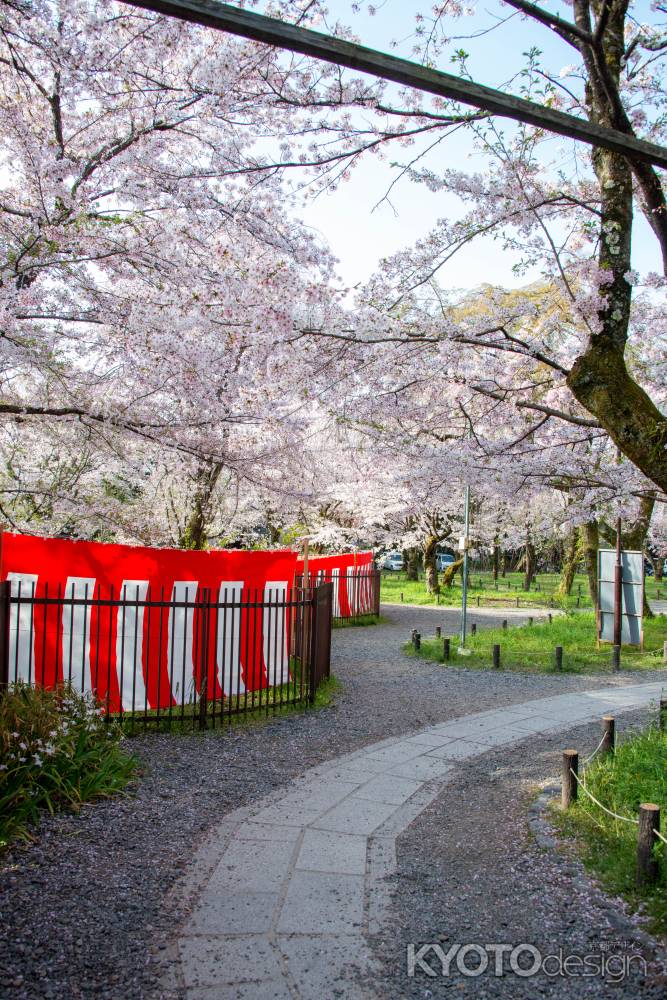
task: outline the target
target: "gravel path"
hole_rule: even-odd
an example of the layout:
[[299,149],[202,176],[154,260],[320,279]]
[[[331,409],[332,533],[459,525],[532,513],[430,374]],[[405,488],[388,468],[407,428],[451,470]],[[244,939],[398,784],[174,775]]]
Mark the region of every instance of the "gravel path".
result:
[[[399,650],[413,626],[428,636],[439,623],[445,631],[455,631],[457,616],[453,610],[394,606],[382,609],[390,622],[381,626],[337,631],[334,638],[334,671],[345,686],[334,706],[319,712],[276,719],[263,725],[192,736],[155,736],[133,739],[132,746],[145,772],[131,797],[85,807],[79,815],[46,820],[37,844],[27,850],[17,849],[4,857],[0,874],[0,996],[25,1000],[95,997],[127,1000],[158,997],[157,976],[179,912],[164,900],[207,830],[232,810],[259,798],[316,764],[388,736],[399,735],[469,713],[552,694],[666,678],[667,672],[609,676],[525,675],[451,669],[405,657]],[[527,613],[476,611],[472,617],[481,627],[507,617],[521,622]]]
[[[467,997],[510,1000],[613,998],[617,1000],[663,1000],[667,992],[667,949],[654,943],[635,919],[626,914],[620,900],[610,900],[594,883],[570,850],[538,846],[526,819],[537,788],[548,779],[558,779],[562,747],[574,746],[587,755],[596,747],[600,736],[600,723],[581,725],[567,733],[529,739],[503,752],[488,753],[460,765],[439,796],[397,841],[397,872],[391,879],[392,917],[381,939],[376,939],[376,957],[382,965],[382,980],[391,985],[390,996],[413,1000]],[[433,979],[418,964],[412,977],[407,976],[406,947],[436,942],[446,954],[453,945],[528,944],[538,948],[543,956],[559,954],[590,957],[590,962],[607,962],[607,975],[563,977],[543,974],[523,979],[509,972],[503,977],[494,976],[492,955],[489,970],[478,978],[462,974],[453,956],[449,976],[441,976],[441,964],[435,952],[426,953],[426,964],[438,973]],[[617,717],[618,734],[646,723],[646,710]],[[627,956],[636,956],[630,963],[630,974],[617,984],[609,981],[627,961]],[[474,970],[478,960],[472,951],[463,966]],[[547,970],[557,969],[555,960],[548,961]]]

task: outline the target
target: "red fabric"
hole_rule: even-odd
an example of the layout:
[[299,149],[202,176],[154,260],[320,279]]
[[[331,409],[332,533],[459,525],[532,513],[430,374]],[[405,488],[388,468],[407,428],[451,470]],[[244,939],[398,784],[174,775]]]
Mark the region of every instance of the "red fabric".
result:
[[[371,569],[373,564],[373,552],[346,553],[334,555],[309,557],[308,564],[310,581],[312,585],[323,575],[324,582],[334,582],[334,617],[349,618],[356,613],[365,613],[371,607],[366,608],[365,589],[363,585],[367,571]],[[348,570],[356,567],[357,575],[362,577],[362,583],[348,587]],[[360,607],[355,610],[350,606],[353,593],[358,594],[357,599]],[[303,558],[297,561],[297,573],[302,576],[304,568]]]
[[[10,678],[21,658],[24,678],[51,686],[68,678],[73,666],[81,673],[81,690],[92,689],[114,712],[135,693],[136,680],[146,693],[138,707],[165,707],[175,702],[174,689],[200,688],[202,623],[200,609],[156,608],[139,609],[135,599],[184,600],[173,588],[186,589],[190,603],[207,587],[213,600],[218,598],[222,583],[237,584],[233,599],[251,603],[261,602],[272,583],[292,586],[298,556],[292,551],[224,551],[198,552],[40,538],[4,533],[0,545],[0,580],[13,574],[13,594],[18,593],[17,574],[36,577],[35,597],[73,596],[74,577],[91,583],[78,583],[75,597],[120,598],[125,583],[124,601],[121,606],[93,605],[90,611],[54,605],[24,605],[19,616],[14,605],[13,651]],[[222,697],[219,675],[235,667],[216,659],[218,639],[238,651],[242,681],[249,691],[270,685],[272,677],[284,677],[285,655],[280,656],[280,671],[265,662],[264,643],[268,646],[268,658],[275,657],[270,648],[287,649],[289,614],[263,612],[261,608],[246,607],[235,617],[231,611],[210,614],[206,659],[209,697]],[[179,617],[188,617],[186,637],[179,647],[179,663],[174,652]],[[281,631],[280,639],[263,637],[264,622]],[[133,680],[135,658],[141,656],[142,669]],[[24,581],[21,585],[23,595],[30,595],[33,583]],[[89,664],[77,652],[85,646],[88,650]],[[125,634],[125,645],[118,665],[121,634]],[[129,677],[118,676],[129,662]],[[282,588],[272,590],[274,602]],[[172,655],[171,678],[167,662]],[[144,617],[139,636],[139,615]],[[137,582],[139,591],[127,581]]]

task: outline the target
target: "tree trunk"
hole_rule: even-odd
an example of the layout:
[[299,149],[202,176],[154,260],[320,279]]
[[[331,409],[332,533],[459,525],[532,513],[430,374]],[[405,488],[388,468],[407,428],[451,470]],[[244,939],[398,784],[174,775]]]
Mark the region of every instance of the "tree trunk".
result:
[[406,575],[408,580],[413,581],[418,581],[419,554],[416,546],[404,551],[404,563],[406,567]]
[[443,571],[442,578],[442,584],[451,589],[455,574],[463,569],[463,557],[448,566],[446,570]]
[[436,561],[437,552],[438,538],[431,535],[426,538],[423,545],[423,560],[425,572],[426,584],[426,588],[428,593],[438,594],[440,591]]
[[497,583],[500,569],[500,549],[497,536],[495,537],[493,547],[492,566],[493,578],[494,584]]
[[559,596],[568,596],[571,592],[577,565],[578,533],[576,528],[572,528],[568,534],[564,550],[561,579],[557,592]]
[[663,578],[664,562],[664,557],[661,555],[657,557],[651,557],[651,561],[654,569],[654,577],[657,583],[661,582]]
[[179,542],[182,548],[192,550],[204,550],[208,543],[208,530],[211,518],[213,497],[214,491],[223,467],[221,463],[209,463],[200,467],[196,475],[192,510],[187,520]]
[[528,592],[535,576],[535,549],[528,529],[526,534],[525,555],[525,567],[523,589]]
[[503,550],[502,554],[501,569],[501,577],[504,578],[506,577],[508,565],[508,560],[509,558],[507,550]]
[[597,556],[599,545],[599,533],[597,521],[593,520],[582,525],[581,529],[584,559],[587,573],[590,597],[594,607],[597,607],[598,601]]

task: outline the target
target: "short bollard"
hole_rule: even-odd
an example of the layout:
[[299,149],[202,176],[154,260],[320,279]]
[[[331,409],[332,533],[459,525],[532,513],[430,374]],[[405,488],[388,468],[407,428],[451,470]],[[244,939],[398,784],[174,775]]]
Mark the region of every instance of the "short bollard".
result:
[[479,609],[480,605],[480,597],[478,594],[477,599],[477,606]]
[[419,632],[415,632],[413,639],[413,645],[415,650],[419,650],[420,648],[421,637]]
[[503,630],[507,630],[508,624],[507,618],[502,621],[502,626]]
[[411,641],[414,643],[415,636],[417,635],[417,630],[418,629],[414,628],[411,631]]
[[563,657],[563,647],[559,645],[555,647],[555,667],[556,671],[562,671]]
[[580,596],[577,596],[576,601],[576,607],[579,608],[580,606]]
[[621,664],[621,645],[614,645],[612,652],[612,669],[619,672]]
[[529,616],[528,619],[528,626],[532,626],[534,622],[534,620],[533,616]]
[[519,608],[520,604],[519,605],[520,599],[518,595],[516,598],[516,607]]
[[435,634],[436,638],[440,638],[441,636],[441,628],[440,626],[436,626],[435,630]]
[[403,592],[400,592],[400,600],[402,604],[404,600],[404,596]]
[[659,728],[663,733],[667,728],[667,699],[660,699],[659,708]]
[[446,663],[450,660],[450,639],[446,636],[443,641],[443,658]]
[[493,669],[500,669],[500,650],[501,648],[499,644],[493,644]]
[[606,754],[613,753],[615,748],[615,717],[607,715],[603,717],[602,721],[603,725],[603,736],[600,747],[600,754]]
[[578,787],[577,783],[578,767],[578,752],[573,749],[567,749],[563,751],[562,768],[562,805],[563,809],[568,809],[573,802],[577,800],[577,795]]
[[639,885],[645,885],[655,883],[659,876],[659,861],[654,855],[654,847],[658,839],[655,832],[660,830],[660,807],[652,803],[642,803],[639,807],[639,819],[637,853],[637,881]]
[[471,627],[471,635],[476,635],[477,628],[477,624],[472,622]]
[[552,614],[550,611],[548,614],[548,620],[549,624],[552,624],[553,618]]

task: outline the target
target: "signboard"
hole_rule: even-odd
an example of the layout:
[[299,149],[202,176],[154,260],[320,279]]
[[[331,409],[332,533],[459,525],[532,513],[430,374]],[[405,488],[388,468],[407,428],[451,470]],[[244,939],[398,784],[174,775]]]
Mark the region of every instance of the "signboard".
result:
[[[644,552],[623,550],[621,554],[622,580],[621,599],[621,644],[643,646],[643,626],[642,622],[644,594]],[[599,549],[598,554],[598,637],[600,641],[614,643],[614,606],[616,551],[612,549]]]

